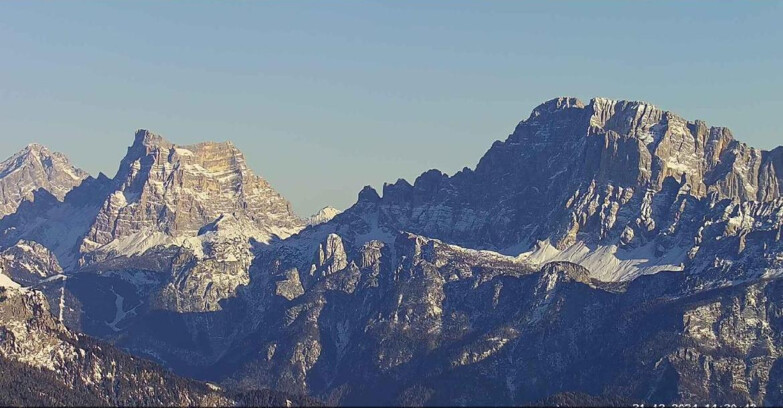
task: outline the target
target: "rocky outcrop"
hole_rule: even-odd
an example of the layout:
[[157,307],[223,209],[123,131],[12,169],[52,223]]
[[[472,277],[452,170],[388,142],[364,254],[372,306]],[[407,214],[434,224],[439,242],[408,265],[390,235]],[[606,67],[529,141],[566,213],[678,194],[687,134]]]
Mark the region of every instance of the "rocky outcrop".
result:
[[579,265],[567,262],[552,262],[543,266],[541,270],[542,275],[541,280],[549,290],[557,284],[561,282],[578,282],[586,284],[591,284],[590,271]]
[[114,179],[117,189],[108,196],[85,238],[82,251],[87,252],[113,241],[131,237],[138,233],[147,234],[161,232],[170,236],[194,236],[201,228],[225,214],[248,220],[246,227],[257,234],[259,240],[267,240],[273,237],[284,238],[300,230],[304,223],[295,216],[288,201],[272,189],[268,182],[252,173],[246,164],[243,154],[230,143],[205,143],[189,146],[177,146],[148,131],[139,130]]
[[391,243],[373,241],[356,248],[343,247],[347,259],[329,274],[320,275],[308,285],[301,285],[295,272],[319,263],[307,253],[337,239],[332,235],[324,244],[293,239],[274,251],[262,254],[257,273],[279,271],[279,278],[251,286],[254,299],[265,299],[261,314],[248,315],[242,326],[258,328],[244,333],[248,341],[238,341],[217,366],[233,372],[230,383],[245,386],[261,384],[293,392],[306,392],[336,403],[358,405],[372,402],[395,405],[415,400],[424,405],[456,405],[465,400],[478,405],[525,405],[562,393],[583,393],[605,401],[676,403],[707,400],[731,404],[779,404],[781,395],[776,385],[780,355],[780,278],[705,290],[702,279],[672,272],[639,278],[630,283],[605,283],[591,279],[588,269],[568,262],[551,262],[534,271],[523,261],[489,252],[469,250],[411,234],[401,234]]
[[232,373],[229,381],[246,386],[260,383],[295,392],[305,392],[345,404],[385,403],[510,405],[533,404],[554,395],[585,394],[601,401],[680,403],[693,400],[740,404],[781,403],[775,381],[779,376],[778,295],[783,269],[780,238],[783,219],[777,170],[778,150],[763,152],[735,141],[728,130],[686,120],[648,104],[597,99],[586,105],[573,99],[555,99],[538,107],[505,142],[496,142],[474,170],[467,169],[450,177],[432,169],[411,184],[403,180],[385,185],[382,194],[365,187],[354,206],[333,219],[259,251],[245,297],[260,314],[246,315],[243,326],[259,328],[235,334],[237,341],[215,365]]
[[251,238],[242,230],[245,224],[231,216],[222,216],[218,221],[202,229],[198,236],[185,242],[171,263],[171,278],[157,298],[156,304],[165,309],[182,313],[193,312],[215,311],[221,309],[220,302],[236,296],[238,288],[249,283],[249,269],[254,257],[251,251]]
[[30,144],[21,151],[0,163],[0,217],[14,213],[21,203],[26,200],[33,200],[35,190],[44,189],[59,200],[63,199],[72,188],[79,185],[89,174],[73,166],[63,154],[49,151],[46,147],[36,144]]
[[34,242],[20,241],[15,245],[5,250],[0,253],[0,272],[22,286],[31,286],[39,283],[44,279],[61,274],[63,271],[54,255],[46,247]]

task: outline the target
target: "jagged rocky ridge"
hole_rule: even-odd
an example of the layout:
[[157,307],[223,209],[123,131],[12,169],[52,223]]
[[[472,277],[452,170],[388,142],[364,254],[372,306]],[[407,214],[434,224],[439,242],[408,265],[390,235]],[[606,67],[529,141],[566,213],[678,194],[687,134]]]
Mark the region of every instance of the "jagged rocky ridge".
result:
[[35,190],[43,188],[60,200],[64,198],[65,194],[87,177],[87,173],[73,166],[64,154],[49,151],[46,147],[36,144],[30,144],[21,151],[4,161],[0,165],[0,217],[14,213],[18,207],[23,201],[33,199]]
[[54,255],[45,247],[35,242],[19,241],[17,244],[0,252],[0,274],[4,274],[13,281],[22,286],[33,286],[38,284],[44,280],[61,275],[63,271]]
[[[354,229],[373,230],[377,228],[409,231],[472,248],[489,249],[512,255],[528,252],[531,261],[568,260],[583,264],[604,280],[630,279],[640,274],[680,268],[711,240],[710,232],[734,238],[764,222],[760,229],[775,233],[775,219],[783,207],[783,147],[763,152],[735,140],[727,129],[710,127],[700,121],[690,122],[645,103],[593,99],[587,106],[574,98],[559,98],[540,105],[504,142],[496,141],[474,170],[466,169],[450,177],[434,169],[421,175],[413,185],[404,180],[384,186],[382,198],[369,187],[360,194],[359,203],[343,217]],[[733,226],[741,220],[751,223],[744,228]],[[715,224],[726,226],[726,231],[718,231]]]
[[225,368],[240,385],[251,387],[260,383],[291,391],[308,391],[334,403],[394,405],[527,405],[559,393],[579,391],[609,401],[660,403],[710,401],[780,405],[781,310],[780,279],[765,279],[721,288],[703,289],[700,280],[679,272],[664,272],[621,283],[608,283],[592,279],[587,269],[568,262],[547,263],[539,271],[514,258],[460,248],[412,234],[400,234],[391,244],[373,240],[354,252],[336,235],[330,235],[308,259],[300,247],[286,246],[265,258],[257,273],[273,273],[268,282],[260,275],[254,281],[252,301],[263,316],[248,316],[246,325],[256,328],[229,351],[216,367]]
[[206,225],[222,217],[232,216],[246,220],[244,227],[254,229],[248,232],[262,239],[268,239],[274,236],[284,238],[301,229],[302,222],[294,215],[290,204],[263,179],[253,174],[246,165],[242,153],[230,143],[203,143],[191,146],[177,146],[148,131],[139,131],[114,180],[114,190],[104,201],[82,244],[82,252],[117,241],[122,245],[123,239],[140,234],[147,236],[158,233],[174,236],[195,235]]
[[123,270],[134,268],[157,272],[157,277],[170,282],[156,302],[177,311],[219,309],[218,300],[235,295],[236,288],[247,283],[251,254],[249,249],[252,244],[287,237],[303,228],[304,222],[294,215],[289,203],[270,187],[269,183],[252,173],[246,164],[243,155],[230,143],[203,143],[191,146],[177,146],[143,129],[137,133],[113,180],[103,175],[88,178],[60,201],[45,190],[38,190],[36,200],[22,204],[17,212],[0,221],[2,247],[11,247],[21,240],[37,242],[50,250],[59,259],[59,267],[68,272],[96,269],[104,272],[118,265]]
[[[365,187],[355,205],[327,222],[313,225],[290,237],[254,233],[280,217],[224,211],[243,199],[240,193],[205,218],[200,197],[206,182],[165,183],[178,177],[177,164],[203,163],[207,151],[185,148],[195,154],[183,162],[174,145],[141,131],[115,179],[89,179],[60,202],[43,194],[0,223],[5,249],[24,239],[38,242],[58,257],[67,277],[39,283],[66,324],[161,362],[181,373],[244,389],[272,388],[318,396],[333,404],[517,405],[586,394],[601,402],[781,404],[781,300],[779,282],[783,269],[781,174],[781,148],[763,152],[735,141],[728,130],[688,121],[644,103],[595,99],[586,105],[569,97],[539,105],[505,142],[495,142],[474,170],[466,169],[450,177],[434,170],[423,174],[412,185],[403,180],[384,187],[382,194]],[[274,225],[299,230],[302,221]],[[74,240],[50,239],[67,230]],[[271,205],[257,211],[277,211],[283,206]],[[157,194],[160,183],[172,190]],[[172,215],[171,206],[188,215]]]

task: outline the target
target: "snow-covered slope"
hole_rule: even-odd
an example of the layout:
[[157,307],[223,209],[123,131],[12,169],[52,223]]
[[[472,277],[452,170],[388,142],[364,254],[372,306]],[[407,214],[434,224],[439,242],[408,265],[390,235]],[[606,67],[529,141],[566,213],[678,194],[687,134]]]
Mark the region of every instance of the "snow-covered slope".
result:
[[263,243],[273,238],[281,239],[299,231],[306,224],[293,214],[289,203],[246,166],[243,155],[230,143],[203,143],[191,146],[177,146],[147,131],[139,131],[113,180],[101,175],[65,197],[62,204],[39,192],[39,203],[29,204],[0,225],[5,232],[6,247],[14,239],[26,239],[38,242],[52,250],[66,269],[77,267],[74,261],[87,255],[82,264],[96,258],[104,258],[107,251],[117,255],[133,255],[159,245],[173,245],[198,235],[203,227],[228,215],[241,221],[243,233]]
[[341,211],[333,207],[328,206],[323,208],[316,213],[310,216],[307,221],[307,225],[315,225],[322,224],[329,221],[339,214],[341,213]]
[[[693,258],[723,239],[733,240],[751,232],[774,232],[780,227],[783,190],[783,146],[766,152],[735,140],[728,129],[708,126],[700,121],[689,121],[647,103],[593,99],[587,105],[574,98],[557,98],[535,108],[529,118],[519,124],[507,140],[495,142],[473,171],[467,168],[450,177],[434,169],[419,176],[412,185],[404,180],[385,185],[381,196],[368,186],[360,193],[358,203],[322,227],[324,234],[336,229],[349,236],[359,231],[407,231],[469,248],[486,249],[510,255],[530,256],[531,261],[571,260],[587,266],[596,277],[608,280],[626,280],[663,270],[681,270]],[[764,208],[763,223],[739,222],[733,213],[746,208]],[[727,225],[722,232],[717,225]]]
[[26,286],[31,286],[39,283],[45,279],[62,274],[63,271],[54,255],[46,248],[38,243],[32,242],[20,241],[15,245],[0,252],[0,274],[4,275],[21,285]]

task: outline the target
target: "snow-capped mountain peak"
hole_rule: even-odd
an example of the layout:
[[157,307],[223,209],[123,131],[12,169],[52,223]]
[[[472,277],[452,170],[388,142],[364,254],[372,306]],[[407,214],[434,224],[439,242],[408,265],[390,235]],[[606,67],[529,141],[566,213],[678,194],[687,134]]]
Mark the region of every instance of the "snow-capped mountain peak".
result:
[[330,206],[328,206],[323,208],[316,213],[310,216],[307,221],[308,225],[315,225],[322,224],[331,220],[336,216],[342,212],[342,211]]
[[63,199],[68,192],[89,176],[86,172],[73,166],[66,156],[60,153],[51,151],[43,145],[36,143],[31,143],[9,158],[0,163],[0,217],[14,212],[22,201],[33,199],[33,192],[41,188],[46,190],[58,199]]

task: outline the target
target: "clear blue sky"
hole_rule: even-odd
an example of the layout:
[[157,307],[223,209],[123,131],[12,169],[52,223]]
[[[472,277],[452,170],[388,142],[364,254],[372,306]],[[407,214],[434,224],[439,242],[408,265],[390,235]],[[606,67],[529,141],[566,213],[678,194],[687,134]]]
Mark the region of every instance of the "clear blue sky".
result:
[[595,96],[648,101],[686,117],[732,128],[736,137],[764,149],[782,144],[783,84],[783,4],[779,2],[512,2],[508,1],[270,2],[25,2],[0,1],[0,155],[7,156],[33,140],[68,154],[77,165],[96,175],[99,170],[113,176],[136,128],[148,128],[181,145],[206,140],[231,140],[244,151],[252,167],[291,200],[302,216],[328,204],[343,208],[353,203],[361,186],[404,178],[411,180],[430,167],[452,173],[466,166],[472,167],[494,140],[504,139],[539,102],[564,94],[588,100]]

